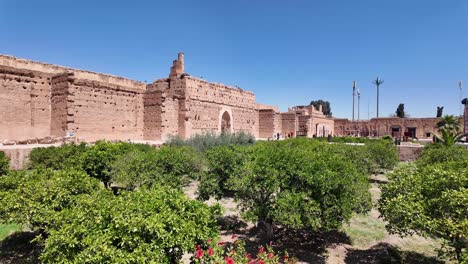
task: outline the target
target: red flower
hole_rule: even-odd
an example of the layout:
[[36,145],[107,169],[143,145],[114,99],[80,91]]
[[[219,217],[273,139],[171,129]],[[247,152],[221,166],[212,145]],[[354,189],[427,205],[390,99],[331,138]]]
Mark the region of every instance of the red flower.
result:
[[209,256],[213,256],[214,252],[212,248],[209,248],[207,251]]
[[208,244],[211,243],[211,239],[208,239],[207,242]]
[[247,253],[246,256],[247,259],[251,259],[251,254],[249,253]]
[[272,253],[268,253],[267,258],[270,259],[274,257],[274,254]]
[[256,264],[256,260],[254,259],[253,259],[249,261],[248,264]]
[[233,259],[226,256],[225,258],[226,264],[235,264],[234,260]]
[[195,245],[195,249],[198,250],[202,249],[201,248],[200,245]]
[[238,237],[236,235],[232,235],[231,239],[236,239]]
[[264,247],[262,245],[259,249],[258,253],[264,253],[265,251]]
[[217,242],[218,246],[222,246],[226,244],[226,242],[218,242],[218,244]]
[[259,264],[264,264],[266,263],[262,260],[260,260],[256,263]]
[[197,259],[201,259],[203,255],[203,250],[199,249],[197,249],[195,255],[195,256]]
[[289,256],[285,256],[283,257],[284,261],[287,261],[289,258]]

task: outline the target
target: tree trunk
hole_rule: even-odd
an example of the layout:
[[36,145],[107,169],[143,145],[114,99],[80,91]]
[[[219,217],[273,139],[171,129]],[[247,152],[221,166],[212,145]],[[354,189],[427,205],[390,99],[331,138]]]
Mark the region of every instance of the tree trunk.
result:
[[273,240],[274,234],[272,219],[262,219],[258,221],[257,227],[259,228],[262,244],[268,244]]

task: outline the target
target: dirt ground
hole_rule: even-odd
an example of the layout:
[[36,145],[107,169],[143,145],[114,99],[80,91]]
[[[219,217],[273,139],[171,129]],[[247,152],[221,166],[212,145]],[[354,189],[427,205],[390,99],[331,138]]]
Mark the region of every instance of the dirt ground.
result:
[[[324,233],[315,233],[304,230],[287,230],[281,227],[276,227],[273,246],[277,252],[287,252],[298,260],[298,263],[326,263],[330,264],[355,263],[369,264],[388,263],[444,263],[436,258],[436,249],[439,245],[437,241],[419,236],[413,236],[402,238],[396,235],[388,234],[385,230],[385,223],[380,217],[378,209],[374,208],[366,215],[357,215],[339,231]],[[247,249],[252,253],[256,253],[256,247],[260,245],[255,225],[242,219],[233,198],[224,198],[219,201],[211,199],[205,203],[212,205],[218,201],[224,208],[224,216],[220,221],[222,241],[231,242],[234,235],[245,240]],[[380,185],[387,182],[385,175],[375,175],[370,178],[371,184],[370,190],[374,204],[380,198]],[[188,186],[184,187],[184,191],[191,199],[196,199],[197,182],[193,182]],[[183,260],[186,264],[191,255],[185,255]]]

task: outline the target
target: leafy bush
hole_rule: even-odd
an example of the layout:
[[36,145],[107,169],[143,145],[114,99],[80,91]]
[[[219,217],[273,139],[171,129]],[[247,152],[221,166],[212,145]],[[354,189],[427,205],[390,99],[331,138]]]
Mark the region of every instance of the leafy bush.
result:
[[110,182],[111,178],[111,168],[116,159],[121,155],[125,154],[130,148],[127,144],[106,142],[104,141],[100,141],[95,144],[87,149],[83,155],[81,165],[83,170],[90,176],[99,180],[104,183],[105,187],[109,187]]
[[391,141],[385,140],[371,140],[365,144],[369,157],[374,160],[378,167],[382,170],[387,170],[391,169],[395,167],[399,160],[399,156],[396,147],[394,147]]
[[[442,238],[446,243],[445,253],[456,257],[459,262],[468,261],[468,221],[467,217],[468,199],[468,166],[467,151],[463,154],[457,151],[461,150],[453,147],[444,149],[438,148],[428,148],[423,155],[422,160],[416,165],[412,164],[398,169],[393,173],[389,175],[390,183],[382,187],[382,196],[379,202],[379,209],[383,217],[388,223],[386,227],[389,232],[404,235],[415,233],[428,236]],[[439,154],[447,154],[450,159],[441,162]],[[466,160],[454,160],[460,153]]]
[[175,263],[179,261],[183,253],[191,249],[194,244],[199,244],[212,237],[218,237],[218,232],[216,218],[220,213],[220,207],[209,207],[198,201],[190,200],[181,192],[167,188],[158,187],[148,190],[143,188],[132,192],[123,192],[118,196],[113,196],[110,191],[105,190],[90,196],[83,196],[77,202],[74,208],[63,211],[56,217],[54,226],[49,229],[49,233],[41,259],[46,263]]
[[[281,142],[264,142],[255,144],[248,153],[248,159],[236,177],[230,177],[229,183],[234,191],[246,218],[250,220],[258,221],[265,231],[266,238],[270,238],[272,234],[271,224],[275,222],[294,228],[305,228],[313,230],[329,230],[337,228],[350,219],[353,212],[364,212],[370,208],[369,184],[366,175],[360,172],[353,163],[343,156],[326,150],[334,145],[331,145],[317,142],[300,145],[293,140]],[[315,148],[309,148],[310,144],[315,144]],[[322,147],[325,151],[316,151]]]
[[240,145],[250,145],[255,143],[255,136],[243,132],[237,133],[230,133],[216,134],[214,133],[198,134],[186,140],[175,137],[168,140],[167,144],[173,146],[190,146],[197,150],[197,151],[202,152],[210,148],[217,146]]
[[438,163],[457,162],[466,162],[468,165],[468,153],[464,147],[455,145],[450,146],[446,146],[437,144],[432,144],[424,147],[424,148],[417,162],[419,166],[424,166]]
[[208,149],[205,153],[207,164],[207,170],[201,177],[199,189],[199,198],[206,200],[212,195],[215,195],[218,199],[227,194],[227,192],[232,191],[228,186],[227,182],[230,177],[235,177],[236,172],[243,166],[246,159],[246,148],[230,145],[232,146],[219,146]]
[[66,171],[56,171],[42,169],[25,172],[13,172],[4,177],[0,177],[0,216],[0,220],[6,223],[14,222],[27,227],[35,231],[43,232],[52,222],[55,214],[67,208],[74,207],[76,197],[81,194],[89,194],[93,193],[100,188],[98,181],[91,178],[81,171],[72,170]]
[[9,165],[9,159],[5,154],[4,152],[0,151],[0,176],[2,175],[6,175],[9,171],[10,170]]
[[34,148],[31,152],[29,158],[29,168],[48,168],[56,170],[71,168],[75,167],[80,167],[82,162],[81,158],[83,154],[86,150],[86,144],[82,143],[78,145],[73,143],[65,144],[58,147],[53,146],[45,148]]
[[137,151],[133,151],[121,156],[114,162],[110,171],[111,177],[113,182],[120,186],[132,189],[140,186],[167,185],[179,189],[190,179],[198,178],[201,171],[202,162],[200,156],[193,148],[187,147],[164,146],[160,149],[154,149],[145,152]]

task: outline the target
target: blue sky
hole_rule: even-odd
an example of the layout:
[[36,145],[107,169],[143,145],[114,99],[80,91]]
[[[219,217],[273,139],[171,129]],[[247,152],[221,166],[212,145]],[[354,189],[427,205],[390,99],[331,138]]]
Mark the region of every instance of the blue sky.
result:
[[351,118],[352,104],[352,83],[355,79],[361,90],[361,118],[368,118],[368,104],[370,117],[376,116],[376,89],[371,83],[379,74],[385,82],[381,87],[380,116],[388,116],[394,113],[399,103],[404,103],[406,112],[415,117],[428,117],[435,116],[437,106],[445,106],[444,114],[459,114],[459,99],[458,80],[465,80],[464,97],[468,96],[468,9],[467,0],[353,0],[329,0],[325,1],[311,0],[239,0],[235,1],[207,0],[135,1],[59,0],[0,0],[0,53],[67,66],[112,74],[142,81],[150,81],[167,76],[172,61],[180,50],[185,52],[186,72],[208,80],[238,86],[254,92],[258,102],[278,106],[284,111],[289,106],[307,104],[314,99],[330,100],[334,116]]

